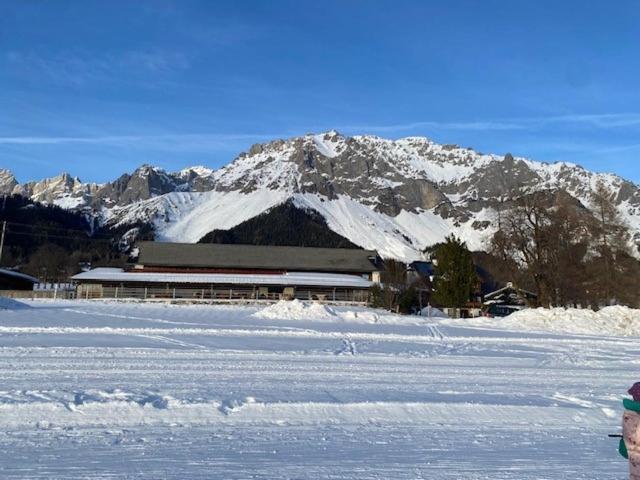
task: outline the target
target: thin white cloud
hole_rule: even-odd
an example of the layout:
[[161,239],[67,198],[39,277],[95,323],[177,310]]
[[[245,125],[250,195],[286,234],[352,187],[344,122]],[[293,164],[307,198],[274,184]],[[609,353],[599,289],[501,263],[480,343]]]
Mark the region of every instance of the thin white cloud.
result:
[[173,151],[205,151],[217,148],[236,147],[239,142],[242,149],[248,142],[273,140],[279,135],[263,134],[166,134],[164,135],[121,135],[99,136],[8,136],[0,137],[0,145],[28,146],[49,145],[96,145],[131,148],[154,149]]
[[465,131],[496,131],[523,130],[541,128],[554,124],[561,124],[568,127],[591,127],[607,129],[622,128],[629,128],[640,126],[640,113],[630,112],[626,113],[584,114],[572,114],[535,117],[517,117],[483,121],[460,121],[456,122],[424,121],[384,125],[375,124],[369,125],[344,125],[337,130],[365,132],[389,133],[425,129]]
[[421,121],[402,124],[380,125],[346,125],[338,128],[338,130],[365,132],[376,132],[381,133],[402,131],[424,129],[462,130],[476,131],[493,130],[514,130],[526,128],[525,126],[513,122],[491,121],[455,122]]
[[573,114],[553,116],[547,118],[531,119],[533,121],[540,121],[544,123],[557,123],[583,125],[589,125],[602,128],[618,128],[631,127],[640,125],[640,113],[629,112],[627,113],[589,114]]
[[182,52],[155,49],[151,50],[129,50],[98,55],[75,52],[60,52],[53,54],[44,54],[35,50],[25,51],[10,51],[4,54],[4,60],[12,74],[24,78],[40,81],[43,77],[56,84],[63,85],[81,86],[94,81],[107,81],[120,80],[130,81],[132,76],[139,74],[159,74],[188,69],[190,65],[190,57]]

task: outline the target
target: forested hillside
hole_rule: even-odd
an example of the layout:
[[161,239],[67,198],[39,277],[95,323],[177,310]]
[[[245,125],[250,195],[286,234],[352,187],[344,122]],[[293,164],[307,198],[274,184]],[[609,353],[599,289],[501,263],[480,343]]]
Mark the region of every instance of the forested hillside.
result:
[[0,222],[6,222],[4,247],[0,265],[6,268],[19,268],[21,271],[35,276],[43,281],[66,281],[70,275],[77,273],[83,264],[102,265],[119,265],[124,263],[126,256],[120,252],[118,244],[118,232],[96,228],[82,214],[57,207],[34,202],[22,196],[14,195],[0,198]]

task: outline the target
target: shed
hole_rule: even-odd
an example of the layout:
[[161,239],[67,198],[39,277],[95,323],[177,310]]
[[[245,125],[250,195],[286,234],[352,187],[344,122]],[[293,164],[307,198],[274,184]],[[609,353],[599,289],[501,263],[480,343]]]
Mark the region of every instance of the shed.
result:
[[512,282],[508,282],[505,287],[489,293],[484,296],[484,309],[487,314],[491,316],[506,316],[516,311],[526,308],[536,303],[538,296],[534,293],[521,288],[516,287]]
[[0,290],[32,290],[35,284],[39,283],[39,279],[14,270],[4,268],[0,268]]

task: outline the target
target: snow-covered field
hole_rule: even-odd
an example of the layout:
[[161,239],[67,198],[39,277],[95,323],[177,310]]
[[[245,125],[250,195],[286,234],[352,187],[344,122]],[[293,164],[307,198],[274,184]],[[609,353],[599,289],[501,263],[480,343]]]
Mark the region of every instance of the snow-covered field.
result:
[[618,479],[625,478],[626,463],[616,452],[616,442],[605,435],[619,432],[622,394],[640,375],[640,344],[637,337],[598,335],[533,332],[542,328],[540,323],[500,326],[499,319],[484,323],[396,316],[375,310],[291,304],[276,307],[182,306],[78,302],[20,302],[4,300],[0,304],[0,479],[14,478],[289,479]]

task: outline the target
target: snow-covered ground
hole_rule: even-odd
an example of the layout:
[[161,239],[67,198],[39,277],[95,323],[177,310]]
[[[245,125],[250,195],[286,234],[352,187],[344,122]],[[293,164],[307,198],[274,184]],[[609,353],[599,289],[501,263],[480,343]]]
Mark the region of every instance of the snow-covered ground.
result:
[[640,336],[640,310],[621,306],[608,306],[596,312],[588,309],[562,308],[547,309],[543,308],[522,310],[514,313],[505,318],[491,318],[481,317],[473,319],[453,319],[446,323],[453,325],[459,324],[469,326],[504,329],[596,335]]
[[595,334],[543,333],[534,321],[502,330],[498,319],[485,324],[440,319],[403,317],[363,308],[309,306],[297,303],[268,307],[212,306],[180,306],[79,302],[20,302],[3,300],[0,309],[0,478],[79,478],[270,479],[274,478],[389,479],[586,479],[625,478],[626,464],[616,453],[616,442],[605,435],[619,432],[622,395],[640,374],[640,344],[637,337]]

